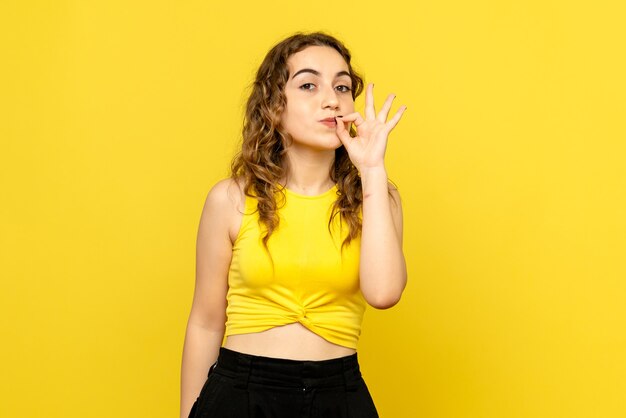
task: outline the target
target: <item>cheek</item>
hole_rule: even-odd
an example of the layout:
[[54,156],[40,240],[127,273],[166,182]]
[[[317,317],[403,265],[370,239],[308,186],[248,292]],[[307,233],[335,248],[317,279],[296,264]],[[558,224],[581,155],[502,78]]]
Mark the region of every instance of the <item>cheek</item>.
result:
[[306,113],[302,106],[297,104],[289,104],[283,113],[281,117],[281,123],[282,127],[292,133],[299,131],[303,128],[303,123],[306,119]]
[[343,114],[347,114],[355,112],[355,108],[354,101],[353,101],[350,99],[348,99],[341,108],[344,110]]
[[290,113],[289,114],[292,125],[295,123],[300,126],[308,121],[312,116],[312,111],[306,103],[294,103],[289,109]]

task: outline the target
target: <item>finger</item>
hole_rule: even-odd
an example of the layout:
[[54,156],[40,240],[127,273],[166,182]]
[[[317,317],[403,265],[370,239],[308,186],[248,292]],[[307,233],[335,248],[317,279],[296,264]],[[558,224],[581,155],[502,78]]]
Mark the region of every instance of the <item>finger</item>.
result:
[[392,119],[385,125],[389,127],[389,132],[395,127],[401,118],[404,112],[407,108],[406,104],[399,109],[398,110]]
[[347,149],[352,140],[353,140],[349,133],[349,131],[345,128],[343,120],[343,118],[336,118],[336,133],[340,140],[344,145]]
[[366,119],[375,119],[376,115],[374,103],[373,92],[374,83],[369,83],[366,91],[365,102],[365,113]]
[[362,117],[359,112],[356,112],[345,115],[343,115],[343,117],[339,118],[339,120],[343,120],[345,122],[353,122],[357,127],[366,121],[362,118]]
[[395,98],[395,94],[390,94],[387,98],[381,109],[380,113],[379,113],[377,118],[380,122],[385,123],[387,120],[388,114],[390,110],[392,103]]

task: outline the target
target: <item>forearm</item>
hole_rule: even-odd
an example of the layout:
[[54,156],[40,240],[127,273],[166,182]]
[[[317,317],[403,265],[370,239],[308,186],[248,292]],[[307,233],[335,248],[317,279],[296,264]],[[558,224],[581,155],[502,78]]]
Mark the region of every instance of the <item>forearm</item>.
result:
[[394,225],[391,207],[393,203],[388,191],[388,180],[386,171],[383,167],[365,170],[361,172],[361,176],[363,192],[363,217],[361,243],[360,272],[361,291],[370,305],[379,308],[388,308],[398,302],[406,284],[406,268],[400,236]]
[[206,381],[209,368],[217,359],[224,334],[224,330],[211,330],[188,322],[187,326],[183,351],[181,373],[181,390],[180,413],[180,418],[187,418],[193,404],[199,395],[203,385]]

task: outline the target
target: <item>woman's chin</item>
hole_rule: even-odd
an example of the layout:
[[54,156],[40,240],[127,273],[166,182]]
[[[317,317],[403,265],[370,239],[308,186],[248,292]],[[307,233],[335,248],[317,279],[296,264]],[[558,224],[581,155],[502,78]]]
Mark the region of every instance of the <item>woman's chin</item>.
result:
[[308,148],[317,150],[321,151],[330,150],[335,150],[342,146],[342,143],[339,138],[335,135],[328,135],[323,138],[319,138],[314,140],[300,141],[294,139],[292,145],[297,147]]
[[327,145],[329,149],[335,149],[339,148],[342,144],[341,140],[339,138],[336,134],[333,134],[328,136],[328,140]]

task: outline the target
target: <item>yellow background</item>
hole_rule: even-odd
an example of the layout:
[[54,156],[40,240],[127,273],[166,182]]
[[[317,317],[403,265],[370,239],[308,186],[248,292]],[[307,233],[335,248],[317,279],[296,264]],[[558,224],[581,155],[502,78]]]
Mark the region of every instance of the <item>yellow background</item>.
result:
[[389,311],[367,310],[359,352],[363,373],[382,417],[475,418],[626,417],[626,108],[624,2],[520,1],[314,2],[86,1],[17,1],[1,3],[0,132],[1,394],[0,417],[178,417],[181,351],[194,283],[196,231],[206,192],[226,173],[239,139],[243,105],[255,70],[270,47],[296,30],[325,30],[345,41],[367,82],[374,81],[378,108],[389,91],[398,94],[392,112],[404,103],[409,108],[389,139],[387,169],[403,195],[409,283],[401,303]]

